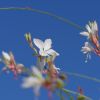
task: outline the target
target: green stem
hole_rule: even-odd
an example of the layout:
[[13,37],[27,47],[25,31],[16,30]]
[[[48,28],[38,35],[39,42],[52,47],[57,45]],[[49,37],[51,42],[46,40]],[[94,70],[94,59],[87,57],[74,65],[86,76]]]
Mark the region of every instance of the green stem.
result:
[[46,15],[50,16],[55,18],[68,24],[76,28],[81,30],[85,30],[86,29],[73,22],[67,19],[52,13],[46,11],[35,9],[28,7],[23,8],[21,7],[8,7],[6,8],[0,8],[0,10],[20,10],[21,12],[21,10],[34,12]]
[[67,75],[78,77],[90,80],[92,80],[92,81],[100,83],[100,79],[98,79],[94,77],[90,77],[86,75],[75,73],[71,72],[67,72],[66,71]]
[[[70,93],[76,95],[80,95],[80,93],[70,90],[66,89],[63,88],[62,90],[66,93]],[[85,100],[91,100],[93,99],[87,96],[83,95],[81,96],[83,96],[87,99]]]
[[70,100],[74,100],[73,95],[72,97],[70,93],[66,91],[66,93],[62,88],[62,92],[63,91],[69,96]]

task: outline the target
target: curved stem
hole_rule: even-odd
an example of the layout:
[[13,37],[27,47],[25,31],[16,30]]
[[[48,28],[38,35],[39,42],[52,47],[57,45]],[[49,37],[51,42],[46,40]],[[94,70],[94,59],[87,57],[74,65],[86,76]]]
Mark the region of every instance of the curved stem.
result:
[[74,100],[74,99],[70,92],[66,91],[67,90],[63,88],[62,91],[64,91],[66,94],[67,95],[69,96],[70,100]]
[[[65,88],[61,89],[66,93],[70,93],[76,95],[80,95],[80,93],[67,89],[63,89]],[[83,96],[87,99],[85,100],[91,100],[93,99],[87,96],[83,95],[81,96]]]
[[73,22],[67,19],[60,16],[58,16],[52,13],[45,11],[31,8],[27,7],[24,8],[20,7],[8,7],[6,8],[0,8],[0,10],[20,10],[21,11],[22,10],[34,12],[46,15],[50,16],[55,18],[68,24],[76,28],[81,30],[85,30],[86,29]]
[[67,75],[78,77],[90,80],[92,80],[92,81],[100,83],[100,79],[98,79],[94,77],[90,77],[86,75],[75,73],[71,72],[67,72],[66,71]]

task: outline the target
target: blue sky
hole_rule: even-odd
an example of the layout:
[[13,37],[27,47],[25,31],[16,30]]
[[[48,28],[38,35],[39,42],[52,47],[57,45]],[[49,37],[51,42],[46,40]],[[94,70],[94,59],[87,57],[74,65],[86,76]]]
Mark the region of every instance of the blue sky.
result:
[[[34,59],[32,55],[33,51],[28,47],[28,45],[25,40],[24,35],[26,32],[30,32],[32,34],[33,38],[38,38],[42,39],[51,38],[53,41],[53,48],[60,53],[60,55],[56,60],[56,65],[60,67],[63,71],[67,72],[73,72],[77,73],[84,74],[98,78],[100,78],[100,57],[96,56],[97,55],[92,54],[92,60],[87,63],[84,63],[85,57],[80,51],[81,47],[85,41],[86,39],[78,34],[83,30],[80,30],[66,23],[49,16],[31,12],[25,11],[0,11],[0,52],[2,52],[2,50],[7,51],[11,51],[14,53],[16,61],[24,64],[29,67],[35,64]],[[99,0],[46,0],[12,0],[14,1],[8,0],[0,0],[0,7],[29,7],[46,11],[50,12],[68,19],[78,24],[83,27],[84,27],[86,23],[88,23],[89,19],[91,21],[97,20],[99,27],[100,25],[100,15],[99,11],[100,7],[100,3]],[[4,75],[0,75],[0,100],[16,100],[20,99],[25,100],[32,100],[35,98],[31,89],[27,90],[22,89],[21,86],[21,79],[17,81],[13,79],[12,75],[8,75],[2,74]],[[89,80],[83,79],[77,77],[69,76],[68,78],[69,82],[67,88],[72,90],[77,91],[77,87],[80,86],[84,89],[84,93],[88,96],[89,96],[95,100],[99,100],[100,96],[100,83],[97,83]],[[48,99],[45,95],[46,93],[43,89],[41,95],[41,100]],[[1,63],[0,68],[0,70],[3,66]]]

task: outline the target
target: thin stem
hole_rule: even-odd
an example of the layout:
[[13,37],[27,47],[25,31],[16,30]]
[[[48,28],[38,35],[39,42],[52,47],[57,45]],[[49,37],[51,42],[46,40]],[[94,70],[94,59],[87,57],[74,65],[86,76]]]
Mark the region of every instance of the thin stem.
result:
[[60,100],[64,100],[64,98],[62,94],[62,90],[60,90]]
[[94,77],[90,77],[86,75],[75,73],[71,72],[67,72],[66,71],[67,75],[78,77],[90,80],[92,80],[92,81],[100,83],[100,79],[98,79]]
[[[66,92],[66,95],[68,95],[70,99],[70,100],[74,100],[73,96],[68,92],[66,90],[65,94]],[[63,90],[63,89],[62,88],[62,90]]]
[[22,10],[34,12],[46,15],[50,16],[64,22],[80,30],[84,30],[86,29],[73,22],[67,19],[52,13],[45,11],[37,9],[35,9],[28,7],[23,8],[21,7],[8,7],[6,8],[0,8],[0,10],[20,10],[21,11]]
[[38,53],[37,49],[32,46],[29,44],[29,47],[34,51],[37,56],[38,54]]
[[61,91],[67,93],[65,94],[71,99],[69,100],[74,100],[73,95],[72,97],[70,93],[66,91],[66,92],[62,89],[61,90]]
[[[67,89],[63,89],[65,88],[61,89],[66,93],[70,93],[76,95],[80,95],[80,93]],[[93,99],[87,96],[83,95],[81,96],[83,96],[87,99],[85,100],[91,100]]]

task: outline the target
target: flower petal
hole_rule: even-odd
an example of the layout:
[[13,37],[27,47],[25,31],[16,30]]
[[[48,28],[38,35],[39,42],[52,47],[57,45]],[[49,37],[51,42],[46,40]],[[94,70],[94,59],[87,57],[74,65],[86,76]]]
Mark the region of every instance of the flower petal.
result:
[[87,29],[89,33],[91,33],[91,29],[89,25],[86,25],[86,29]]
[[85,42],[85,44],[82,48],[81,51],[85,54],[90,52],[94,49],[93,48],[88,42]]
[[44,43],[44,51],[47,50],[51,48],[52,40],[50,39],[46,39]]
[[98,26],[96,21],[94,21],[94,26],[96,31],[98,31]]
[[42,79],[43,78],[41,73],[37,67],[32,67],[32,71],[35,76],[40,79]]
[[34,91],[35,95],[39,96],[37,95],[39,95],[39,91],[41,87],[41,85],[37,85],[34,87]]
[[55,55],[59,56],[59,52],[58,54],[55,50],[51,49],[48,49],[50,50],[46,51],[48,55],[52,55],[57,54]]
[[10,61],[10,57],[9,54],[3,51],[2,52],[3,58],[9,61]]
[[42,40],[38,39],[33,39],[34,44],[40,49],[43,49],[44,48],[44,44]]
[[30,88],[35,86],[36,84],[37,82],[38,84],[37,78],[35,78],[31,76],[32,77],[24,78],[23,81],[22,87],[25,88]]
[[80,32],[81,35],[89,37],[89,33],[87,32]]

